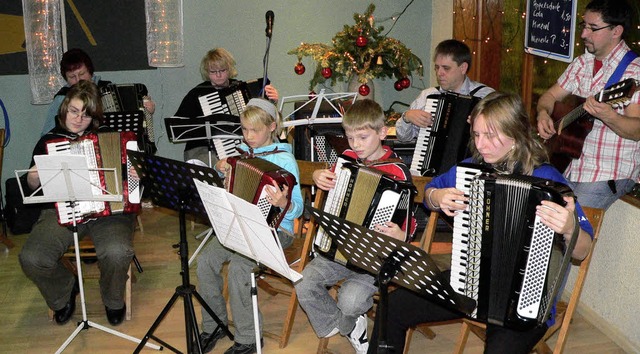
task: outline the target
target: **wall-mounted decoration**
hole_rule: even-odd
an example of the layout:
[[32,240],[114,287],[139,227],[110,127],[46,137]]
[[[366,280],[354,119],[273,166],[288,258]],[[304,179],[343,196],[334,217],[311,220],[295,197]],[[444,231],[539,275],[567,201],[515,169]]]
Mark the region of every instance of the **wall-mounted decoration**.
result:
[[147,29],[147,47],[148,65],[155,67],[180,67],[184,66],[183,14],[183,5],[182,0],[145,0],[146,21]]

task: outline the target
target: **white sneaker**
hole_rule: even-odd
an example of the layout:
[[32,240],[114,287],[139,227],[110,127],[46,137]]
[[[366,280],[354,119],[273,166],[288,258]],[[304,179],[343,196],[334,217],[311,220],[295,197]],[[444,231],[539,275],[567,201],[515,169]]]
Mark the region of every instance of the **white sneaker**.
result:
[[337,334],[338,334],[339,330],[339,329],[334,327],[330,333],[323,337],[324,338],[329,338]]
[[367,321],[366,314],[362,314],[364,315],[359,316],[357,320],[354,328],[347,336],[356,353],[359,354],[366,354],[369,346],[367,334]]

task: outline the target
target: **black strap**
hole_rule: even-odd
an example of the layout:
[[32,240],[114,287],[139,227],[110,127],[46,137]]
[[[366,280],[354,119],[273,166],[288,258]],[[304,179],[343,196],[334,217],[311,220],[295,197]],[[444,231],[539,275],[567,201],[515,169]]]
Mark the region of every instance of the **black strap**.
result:
[[483,88],[487,87],[485,86],[487,85],[481,85],[477,87],[471,91],[469,93],[470,96],[475,96],[476,93]]

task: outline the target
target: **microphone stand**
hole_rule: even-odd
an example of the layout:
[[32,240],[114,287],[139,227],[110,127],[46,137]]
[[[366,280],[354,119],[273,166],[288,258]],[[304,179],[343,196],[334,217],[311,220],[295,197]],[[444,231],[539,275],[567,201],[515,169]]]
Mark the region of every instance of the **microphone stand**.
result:
[[267,35],[266,40],[266,47],[265,54],[263,60],[263,77],[261,93],[262,98],[266,98],[266,95],[265,88],[268,82],[268,73],[267,75],[268,69],[269,56],[271,40],[271,35]]

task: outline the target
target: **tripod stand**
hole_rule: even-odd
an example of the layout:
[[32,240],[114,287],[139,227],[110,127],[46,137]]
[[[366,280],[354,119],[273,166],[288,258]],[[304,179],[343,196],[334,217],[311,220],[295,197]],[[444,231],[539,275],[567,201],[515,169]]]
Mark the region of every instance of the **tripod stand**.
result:
[[[177,354],[179,350],[157,337],[154,333],[176,302],[179,297],[183,298],[184,306],[186,344],[188,353],[202,353],[202,348],[199,339],[199,330],[195,313],[193,298],[195,298],[214,320],[218,326],[214,333],[222,331],[232,340],[233,336],[226,326],[208,305],[190,282],[188,259],[188,244],[186,236],[186,213],[188,212],[199,215],[207,215],[201,202],[197,195],[197,191],[194,185],[194,180],[203,180],[209,183],[218,185],[222,184],[216,172],[209,168],[190,164],[165,158],[129,151],[128,153],[134,167],[145,183],[145,191],[150,192],[150,198],[154,204],[179,211],[179,230],[180,235],[179,248],[182,282],[147,332],[133,353],[139,353],[150,338]],[[196,342],[197,350],[193,347]]]
[[[114,169],[89,169],[85,157],[81,155],[36,155],[34,159],[37,167],[40,180],[44,181],[39,188],[29,196],[25,196],[21,184],[20,188],[25,204],[49,202],[69,202],[72,208],[71,213],[73,237],[75,249],[75,258],[78,277],[82,314],[82,320],[74,331],[55,353],[62,353],[65,349],[82,330],[92,327],[128,340],[139,343],[139,339],[122,333],[88,320],[87,315],[78,234],[77,221],[83,214],[77,210],[79,203],[89,201],[110,202],[121,201],[122,196],[117,189],[114,194],[91,182],[90,173],[102,171],[106,174],[112,173],[117,186],[117,176]],[[96,186],[105,194],[94,195],[93,191]],[[157,350],[162,349],[158,346],[150,344],[149,347]],[[45,195],[35,196],[41,189]],[[73,170],[68,166],[74,166]]]
[[[239,117],[227,114],[215,114],[204,117],[192,118],[187,118],[175,117],[165,118],[165,123],[167,130],[170,134],[169,138],[173,143],[202,140],[207,140],[208,156],[208,166],[213,168],[213,155],[216,151],[219,158],[238,155],[238,153],[235,148],[237,144],[242,138],[240,127]],[[209,229],[197,235],[196,239],[204,238],[191,257],[188,262],[190,266],[213,233],[213,228]]]

